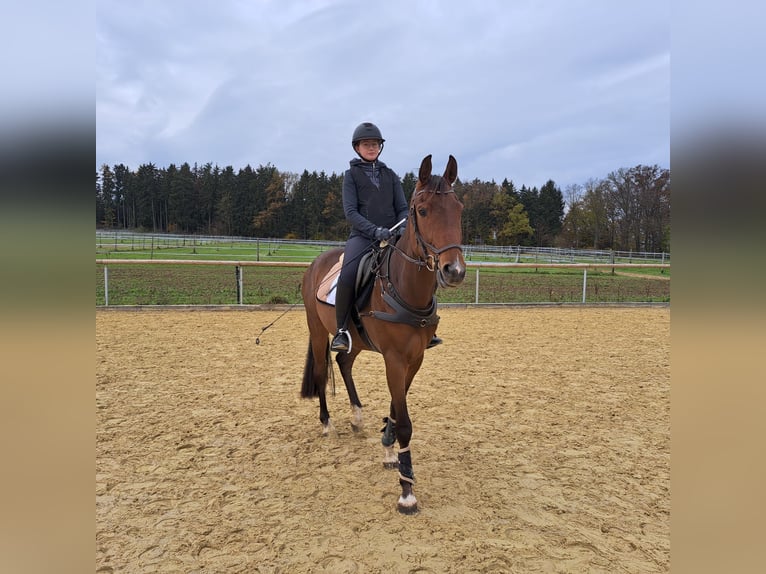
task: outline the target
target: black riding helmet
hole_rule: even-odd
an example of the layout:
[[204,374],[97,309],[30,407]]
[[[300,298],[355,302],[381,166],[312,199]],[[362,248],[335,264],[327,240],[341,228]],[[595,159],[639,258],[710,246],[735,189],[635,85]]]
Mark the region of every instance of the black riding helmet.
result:
[[352,146],[356,152],[356,145],[359,141],[367,139],[376,139],[380,141],[380,151],[382,151],[385,140],[382,135],[378,127],[374,124],[370,122],[363,122],[357,126],[353,133],[352,140]]

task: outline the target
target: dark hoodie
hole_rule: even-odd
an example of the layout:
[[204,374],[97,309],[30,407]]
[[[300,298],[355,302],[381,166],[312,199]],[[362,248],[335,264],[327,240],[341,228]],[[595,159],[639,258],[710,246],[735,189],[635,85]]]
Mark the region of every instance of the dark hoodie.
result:
[[407,216],[408,208],[400,179],[396,174],[381,161],[369,162],[356,158],[350,161],[350,167],[344,174],[342,193],[343,205],[345,217],[352,227],[350,236],[361,235],[373,239],[377,226],[390,228]]

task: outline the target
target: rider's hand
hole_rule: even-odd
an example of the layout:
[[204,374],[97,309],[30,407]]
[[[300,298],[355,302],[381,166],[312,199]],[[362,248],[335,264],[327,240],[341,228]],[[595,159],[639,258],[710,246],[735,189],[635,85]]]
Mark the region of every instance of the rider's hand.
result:
[[392,233],[388,228],[382,227],[378,227],[375,232],[375,239],[380,241],[384,241],[388,240],[392,237]]

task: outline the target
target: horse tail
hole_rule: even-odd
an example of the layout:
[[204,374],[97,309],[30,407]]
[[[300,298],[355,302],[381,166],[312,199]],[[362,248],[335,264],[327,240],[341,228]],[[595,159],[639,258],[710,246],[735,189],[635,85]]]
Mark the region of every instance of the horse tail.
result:
[[[314,375],[315,363],[315,358],[312,348],[311,341],[309,341],[302,380],[301,393],[301,398],[312,398],[320,396],[320,390],[316,383],[316,379]],[[326,343],[325,354],[325,358],[328,372],[325,376],[326,378],[331,371],[332,368],[331,359],[329,339]],[[325,385],[327,379],[325,378]]]
[[318,396],[318,390],[315,383],[313,375],[314,365],[314,356],[310,340],[309,343],[305,363],[302,382],[301,393],[301,398],[312,398]]

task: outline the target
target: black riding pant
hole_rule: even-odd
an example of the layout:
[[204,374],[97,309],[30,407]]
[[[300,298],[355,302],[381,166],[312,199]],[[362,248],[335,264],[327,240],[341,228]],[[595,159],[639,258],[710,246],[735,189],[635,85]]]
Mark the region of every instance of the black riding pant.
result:
[[353,289],[354,287],[360,261],[365,252],[370,251],[373,241],[368,238],[361,236],[351,236],[346,243],[344,254],[344,259],[338,281],[338,283]]

